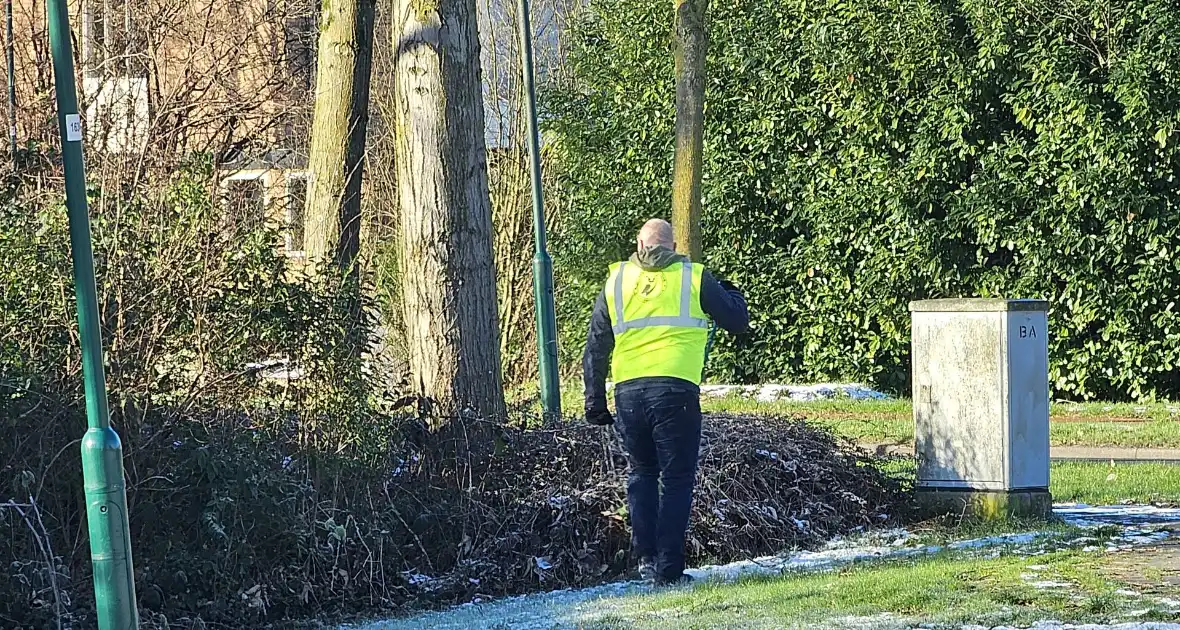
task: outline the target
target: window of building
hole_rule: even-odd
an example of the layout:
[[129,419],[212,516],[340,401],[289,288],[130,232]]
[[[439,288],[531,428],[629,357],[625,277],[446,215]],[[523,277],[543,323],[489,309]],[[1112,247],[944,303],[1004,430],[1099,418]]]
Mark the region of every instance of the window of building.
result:
[[286,177],[287,187],[285,217],[286,217],[285,244],[287,254],[293,256],[303,256],[305,249],[305,210],[308,188],[308,179],[306,173],[288,173]]
[[85,0],[83,8],[82,57],[84,74],[88,77],[106,77],[143,78],[147,76],[147,36],[138,29],[134,17],[136,13],[133,0]]
[[267,179],[263,174],[245,172],[233,175],[223,181],[223,191],[226,214],[226,224],[229,229],[241,234],[257,231],[265,225],[267,201]]
[[298,3],[301,8],[296,8],[296,14],[284,19],[284,55],[293,90],[300,95],[309,95],[313,87],[315,79],[317,50],[316,49],[318,35],[317,22],[314,8],[302,6],[307,3]]
[[113,153],[138,152],[146,147],[149,127],[148,62],[146,34],[139,31],[133,17],[136,13],[135,0],[84,0],[82,7],[81,53],[83,74],[81,89],[85,108],[86,138],[88,145]]

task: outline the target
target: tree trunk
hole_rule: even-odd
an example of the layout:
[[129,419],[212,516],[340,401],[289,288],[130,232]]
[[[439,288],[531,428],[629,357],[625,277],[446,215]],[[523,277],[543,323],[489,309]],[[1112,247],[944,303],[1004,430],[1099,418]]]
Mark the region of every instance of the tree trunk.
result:
[[675,146],[672,197],[672,223],[678,250],[699,262],[702,253],[701,232],[702,201],[701,195],[706,67],[708,40],[706,26],[708,0],[675,0],[675,54],[676,92]]
[[474,0],[394,0],[396,172],[401,226],[401,278],[408,356],[414,384],[437,415],[476,414],[485,417],[502,417],[505,409],[501,378],[499,335],[480,65],[480,49]]
[[315,105],[309,152],[309,168],[311,175],[307,195],[305,215],[305,250],[310,261],[318,262],[330,261],[350,272],[359,254],[361,189],[367,128],[374,22],[374,0],[324,0],[318,42]]

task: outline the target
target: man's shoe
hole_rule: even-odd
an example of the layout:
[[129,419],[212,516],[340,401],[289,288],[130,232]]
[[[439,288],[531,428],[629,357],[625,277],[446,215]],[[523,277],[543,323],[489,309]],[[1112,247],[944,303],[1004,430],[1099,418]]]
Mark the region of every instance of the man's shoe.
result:
[[654,581],[657,576],[654,560],[649,558],[642,558],[639,562],[638,570],[640,579],[646,581]]
[[690,575],[682,573],[678,576],[673,578],[669,578],[662,576],[656,576],[654,580],[654,584],[659,587],[684,586],[692,584],[694,582],[694,578]]

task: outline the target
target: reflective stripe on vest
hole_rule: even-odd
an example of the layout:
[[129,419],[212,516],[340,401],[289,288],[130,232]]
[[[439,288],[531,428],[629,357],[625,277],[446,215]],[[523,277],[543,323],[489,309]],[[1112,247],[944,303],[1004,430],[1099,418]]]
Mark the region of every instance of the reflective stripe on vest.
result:
[[624,273],[628,262],[622,262],[617,271],[613,287],[615,316],[612,328],[616,336],[628,331],[656,326],[666,326],[688,328],[708,328],[708,320],[691,317],[691,304],[693,296],[693,265],[687,261],[682,263],[680,306],[680,313],[676,316],[653,316],[627,321],[624,316]]
[[671,377],[699,384],[702,376],[705,351],[708,340],[708,319],[699,302],[700,284],[705,269],[700,265],[687,262],[670,265],[662,269],[646,270],[634,263],[621,262],[613,265],[604,289],[615,339],[611,362],[611,372],[616,384],[640,378]]

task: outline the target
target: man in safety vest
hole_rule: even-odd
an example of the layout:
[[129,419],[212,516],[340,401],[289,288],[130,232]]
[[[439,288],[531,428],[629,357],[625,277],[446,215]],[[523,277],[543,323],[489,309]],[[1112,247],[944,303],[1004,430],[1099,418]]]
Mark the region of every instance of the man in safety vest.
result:
[[608,362],[614,382],[618,429],[629,458],[628,502],[632,529],[632,555],[639,560],[639,575],[661,586],[692,581],[685,573],[685,541],[698,462],[702,418],[698,400],[708,338],[709,318],[726,331],[741,333],[749,326],[745,298],[729,283],[715,279],[704,267],[675,252],[672,228],[668,222],[654,218],[646,223],[637,237],[637,252],[627,261],[612,265],[606,286],[594,305],[584,358],[585,410],[588,422],[601,426],[615,423],[607,407],[606,382]]

